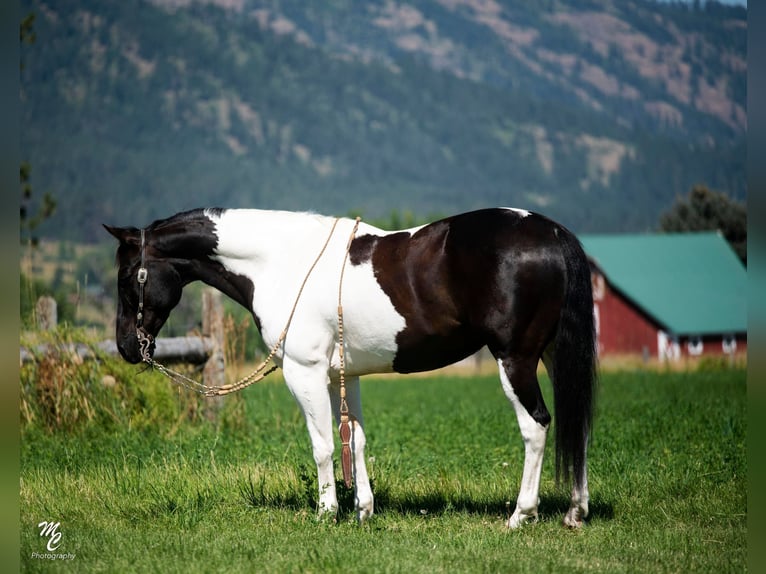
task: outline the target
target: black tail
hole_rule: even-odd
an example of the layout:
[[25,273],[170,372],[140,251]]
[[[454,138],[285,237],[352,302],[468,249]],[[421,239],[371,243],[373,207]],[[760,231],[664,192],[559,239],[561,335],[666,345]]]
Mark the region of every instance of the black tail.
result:
[[562,477],[568,483],[573,472],[576,486],[580,487],[586,462],[586,445],[590,435],[594,407],[597,378],[597,354],[592,292],[589,263],[578,239],[564,228],[559,231],[566,267],[566,295],[558,326],[553,349],[551,378],[553,382],[555,413],[556,475],[558,480]]

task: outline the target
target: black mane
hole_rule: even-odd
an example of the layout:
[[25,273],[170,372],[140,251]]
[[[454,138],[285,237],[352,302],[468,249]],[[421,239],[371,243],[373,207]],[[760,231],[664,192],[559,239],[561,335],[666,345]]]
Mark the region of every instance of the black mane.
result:
[[183,253],[190,257],[204,257],[212,255],[218,242],[215,225],[208,215],[219,215],[224,212],[225,208],[213,208],[208,210],[201,208],[197,208],[176,214],[168,218],[154,221],[146,228],[147,236],[147,243],[160,251],[169,255]]
[[192,224],[201,220],[209,220],[205,212],[207,211],[213,215],[219,216],[227,210],[224,208],[217,207],[213,208],[196,208],[181,212],[166,218],[153,221],[150,225],[146,227],[146,231],[160,231],[166,228],[173,227],[179,224],[191,223]]

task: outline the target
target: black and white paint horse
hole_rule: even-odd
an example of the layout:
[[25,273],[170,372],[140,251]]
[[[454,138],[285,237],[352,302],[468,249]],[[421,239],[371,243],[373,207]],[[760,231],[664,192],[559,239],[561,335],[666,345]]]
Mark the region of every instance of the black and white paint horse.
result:
[[[596,376],[592,298],[589,265],[576,237],[562,226],[542,216],[523,210],[499,208],[464,213],[413,229],[389,232],[361,223],[348,251],[343,287],[345,369],[348,407],[352,420],[352,468],[357,516],[362,521],[373,514],[373,497],[364,458],[365,438],[359,383],[360,375],[385,372],[411,373],[447,366],[487,346],[498,363],[502,387],[515,410],[526,449],[520,489],[508,527],[515,528],[537,517],[539,487],[546,436],[551,421],[535,373],[541,358],[553,382],[557,473],[572,481],[571,504],[563,524],[578,528],[588,513],[586,452],[591,426]],[[193,210],[155,222],[144,229],[106,227],[120,242],[117,254],[119,268],[116,334],[120,354],[132,364],[143,360],[137,335],[138,271],[143,259],[146,270],[142,330],[155,337],[179,301],[184,285],[200,279],[249,309],[267,346],[277,342],[300,287],[322,244],[331,239],[307,282],[286,337],[275,358],[292,393],[305,416],[318,472],[320,512],[336,513],[337,501],[333,464],[333,417],[339,418],[339,356],[337,306],[339,276],[355,221],[341,218],[334,236],[329,232],[336,219],[309,213],[216,208]]]

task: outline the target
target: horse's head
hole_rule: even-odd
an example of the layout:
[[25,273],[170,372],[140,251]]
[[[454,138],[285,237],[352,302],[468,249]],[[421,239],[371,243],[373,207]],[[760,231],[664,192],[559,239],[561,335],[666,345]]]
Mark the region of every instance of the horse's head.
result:
[[146,345],[149,356],[155,351],[154,339],[173,309],[180,300],[184,283],[172,260],[166,257],[153,246],[151,232],[131,228],[117,228],[104,225],[107,231],[120,241],[117,251],[118,277],[118,299],[116,323],[116,340],[119,351],[123,358],[131,363],[140,363],[144,358],[141,347],[141,340]]

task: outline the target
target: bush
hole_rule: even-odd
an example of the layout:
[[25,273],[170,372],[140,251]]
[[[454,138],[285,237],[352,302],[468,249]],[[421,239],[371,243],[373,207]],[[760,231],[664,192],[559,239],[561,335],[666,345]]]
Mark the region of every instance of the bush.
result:
[[95,350],[94,341],[84,332],[60,327],[55,331],[22,339],[22,345],[31,349],[36,348],[34,361],[22,365],[20,372],[20,414],[22,431],[32,426],[51,432],[75,432],[91,425],[108,430],[117,428],[141,430],[150,428],[160,433],[173,432],[181,422],[199,420],[201,398],[186,390],[175,387],[159,373],[126,363],[121,359],[96,353],[96,358],[84,361],[74,349],[77,343],[84,344]]

